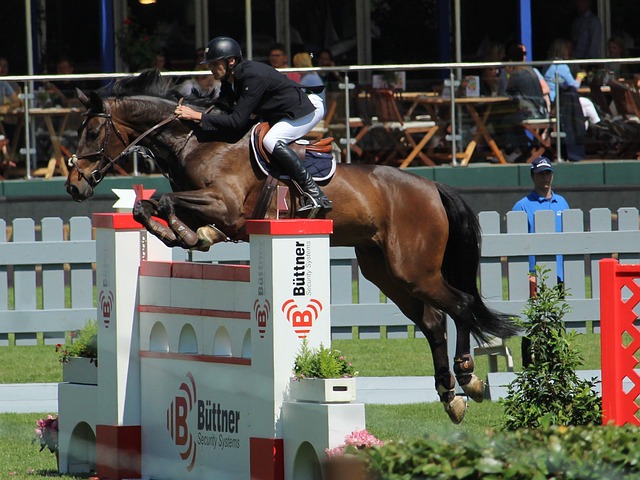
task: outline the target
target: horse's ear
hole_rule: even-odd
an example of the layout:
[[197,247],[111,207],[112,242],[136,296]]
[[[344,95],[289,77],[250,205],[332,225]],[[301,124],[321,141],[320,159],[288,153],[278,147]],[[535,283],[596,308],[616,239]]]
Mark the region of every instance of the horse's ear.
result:
[[90,102],[88,97],[78,88],[76,88],[76,90],[77,96],[79,100],[85,108],[89,109],[90,105]]
[[104,106],[102,100],[99,95],[95,91],[90,91],[89,105],[87,109],[92,111],[95,113],[102,113],[104,110]]

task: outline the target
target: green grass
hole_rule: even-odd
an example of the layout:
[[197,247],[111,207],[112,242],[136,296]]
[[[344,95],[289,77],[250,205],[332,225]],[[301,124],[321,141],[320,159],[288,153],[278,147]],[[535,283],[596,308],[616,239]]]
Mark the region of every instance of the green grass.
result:
[[[470,400],[466,416],[461,425],[452,425],[439,402],[402,405],[366,405],[367,430],[385,441],[403,438],[411,440],[431,433],[448,439],[454,432],[465,431],[475,435],[483,435],[489,430],[494,429],[502,422],[503,408],[498,402],[475,403]],[[361,376],[427,375],[433,375],[431,356],[425,339],[381,339],[377,340],[342,340],[332,342],[333,347],[341,350],[356,366]],[[47,451],[39,452],[39,447],[32,442],[36,420],[51,412],[38,414],[0,414],[0,480],[56,477],[65,480],[88,478],[84,476],[55,475],[56,464],[55,457]],[[57,359],[54,346],[15,346],[0,348],[0,383],[61,382],[61,367]],[[598,369],[600,365],[599,335],[587,334],[577,336],[576,344],[583,353],[585,360],[584,369]],[[520,338],[508,339],[508,344],[513,353],[516,369],[520,368]],[[476,371],[483,377],[487,375],[488,363],[486,356],[478,356],[476,360]],[[506,370],[504,361],[500,359],[499,364],[501,371]]]
[[37,419],[41,418],[47,414],[0,414],[0,480],[7,480],[12,479],[16,480],[52,477],[67,479],[87,478],[88,477],[64,476],[58,476],[55,456],[47,450],[39,451],[39,445],[33,443],[35,423]]
[[[427,403],[404,405],[366,405],[367,430],[384,441],[416,438],[429,434],[434,434],[448,439],[454,432],[465,431],[475,435],[483,435],[501,422],[503,410],[500,404],[493,402],[484,402],[480,405],[470,401],[464,422],[454,426],[449,420],[440,403]],[[45,417],[46,413],[39,414],[0,414],[0,480],[31,479],[49,477],[64,479],[83,479],[89,476],[62,475],[58,476],[55,472],[56,468],[55,456],[47,450],[39,451],[39,445],[32,443],[36,419]]]
[[[342,351],[356,367],[360,376],[426,376],[433,375],[432,357],[426,339],[378,339],[374,340],[334,340],[332,346]],[[20,346],[0,347],[0,383],[37,383],[60,382],[62,378],[62,371],[53,345],[39,345],[37,346]],[[600,336],[596,334],[581,334],[576,337],[575,345],[582,353],[584,360],[583,369],[600,369]],[[514,358],[516,371],[521,370],[520,338],[516,337],[506,341]],[[476,371],[482,379],[486,377],[488,370],[488,356],[476,356]],[[499,358],[498,364],[501,371],[506,371],[506,364],[503,358]]]

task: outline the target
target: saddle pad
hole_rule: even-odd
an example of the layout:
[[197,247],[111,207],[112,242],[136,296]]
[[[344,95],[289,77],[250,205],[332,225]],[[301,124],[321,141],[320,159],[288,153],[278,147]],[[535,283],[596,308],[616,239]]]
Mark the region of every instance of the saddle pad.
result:
[[[330,153],[325,153],[306,150],[303,165],[316,182],[326,181],[334,175],[336,168],[336,158]],[[274,168],[270,165],[269,161],[262,156],[255,144],[255,132],[257,125],[253,127],[250,138],[251,140],[250,146],[251,150],[251,159],[265,175],[269,175]],[[286,174],[283,174],[278,177],[285,180],[291,178]]]

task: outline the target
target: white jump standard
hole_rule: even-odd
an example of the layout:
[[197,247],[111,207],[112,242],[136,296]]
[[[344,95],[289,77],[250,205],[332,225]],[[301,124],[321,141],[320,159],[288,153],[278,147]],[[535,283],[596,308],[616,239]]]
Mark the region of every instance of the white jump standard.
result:
[[[304,337],[312,347],[330,346],[329,238],[333,222],[326,220],[302,220],[248,221],[252,267],[170,262],[171,251],[149,235],[127,214],[94,214],[97,243],[97,258],[99,343],[98,386],[60,383],[60,471],[83,470],[95,464],[99,478],[206,479],[307,479],[321,474],[324,449],[339,446],[350,431],[365,428],[364,404],[348,402],[331,404],[298,402],[290,396],[289,387],[294,359]],[[92,458],[92,439],[96,454]]]

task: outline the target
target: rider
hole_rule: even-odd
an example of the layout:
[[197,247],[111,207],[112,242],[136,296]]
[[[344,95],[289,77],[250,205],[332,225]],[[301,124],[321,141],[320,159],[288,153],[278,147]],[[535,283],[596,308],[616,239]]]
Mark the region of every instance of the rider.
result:
[[332,203],[318,186],[305,168],[295,152],[288,147],[289,143],[307,134],[324,116],[324,104],[319,95],[292,81],[272,67],[259,62],[243,60],[240,45],[231,37],[219,36],[210,41],[206,46],[204,64],[208,64],[214,77],[222,82],[220,94],[220,99],[234,106],[230,114],[209,114],[196,111],[187,106],[177,105],[175,112],[178,118],[198,122],[204,131],[214,131],[228,129],[238,130],[245,126],[254,113],[263,120],[268,121],[271,127],[263,140],[264,148],[273,155],[277,162],[298,184],[305,193],[301,207],[295,212],[301,216],[307,216],[319,208],[318,213],[325,213],[332,209]]

